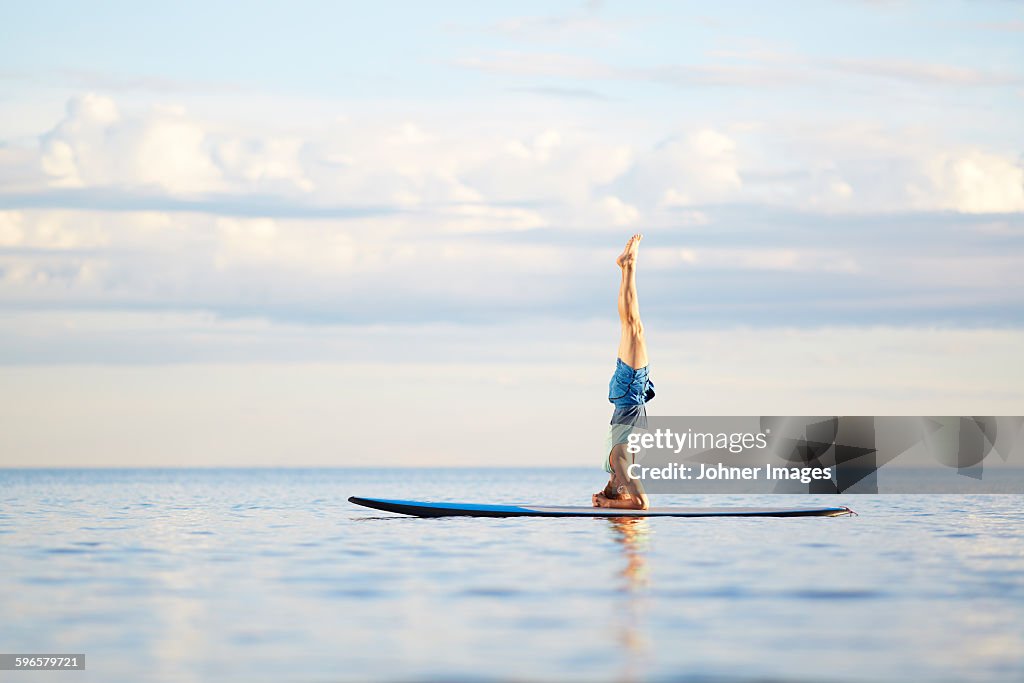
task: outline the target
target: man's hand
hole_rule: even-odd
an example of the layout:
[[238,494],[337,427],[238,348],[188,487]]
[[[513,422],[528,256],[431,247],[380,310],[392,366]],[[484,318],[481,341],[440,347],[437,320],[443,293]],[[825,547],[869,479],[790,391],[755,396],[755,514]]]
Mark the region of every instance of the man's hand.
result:
[[632,499],[632,496],[627,492],[618,493],[613,497],[608,495],[605,489],[592,495],[592,505],[595,507],[616,507],[609,501],[628,501]]

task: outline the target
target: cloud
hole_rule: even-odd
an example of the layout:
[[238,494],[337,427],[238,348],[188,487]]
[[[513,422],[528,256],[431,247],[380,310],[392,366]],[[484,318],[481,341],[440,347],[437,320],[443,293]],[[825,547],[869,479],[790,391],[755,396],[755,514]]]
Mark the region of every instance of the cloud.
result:
[[22,217],[20,213],[14,212],[0,212],[0,247],[20,246],[24,239],[24,231],[22,225]]
[[929,160],[925,171],[931,184],[925,190],[913,189],[923,204],[931,206],[936,205],[967,213],[1010,212],[1024,212],[1024,166],[999,155],[972,150],[957,154],[939,154]]
[[985,22],[974,24],[978,27],[987,30],[1003,32],[1024,32],[1024,20],[1015,19],[995,22]]
[[611,224],[618,227],[631,225],[639,219],[640,213],[636,207],[627,204],[617,197],[613,196],[607,196],[599,201],[599,205],[606,214]]
[[62,188],[0,194],[0,209],[58,209],[109,212],[141,212],[152,211],[176,213],[196,213],[248,217],[297,218],[343,220],[397,214],[405,210],[397,204],[388,206],[324,204],[314,201],[297,201],[294,197],[244,193],[205,193],[189,197],[179,197],[162,192],[152,187],[134,188],[97,186],[67,189]]
[[65,119],[41,139],[41,165],[52,187],[76,187],[112,185],[153,186],[176,193],[225,189],[221,172],[211,160],[207,146],[207,133],[199,123],[186,117],[179,108],[160,108],[144,118],[123,118],[114,100],[88,93],[69,102]]
[[587,100],[610,100],[611,98],[595,90],[583,88],[546,86],[537,86],[533,87],[525,87],[509,88],[510,91],[536,95],[560,98]]
[[[387,217],[337,223],[321,220],[216,217],[202,214],[30,212],[0,212],[0,307],[44,311],[95,310],[205,311],[227,318],[256,315],[278,323],[420,324],[446,322],[475,324],[555,318],[566,320],[613,317],[614,260],[624,225],[612,237],[593,232],[416,233],[415,226]],[[733,322],[762,326],[779,322],[806,327],[831,323],[1024,324],[1024,280],[1019,268],[1019,235],[1024,228],[1020,213],[1001,217],[958,215],[881,215],[857,219],[739,207],[706,207],[684,225],[638,226],[648,233],[642,264],[645,314],[660,328]],[[605,209],[622,215],[606,219],[636,225],[629,207],[610,200]]]
[[293,130],[235,130],[227,120],[203,120],[172,106],[133,109],[107,98],[81,95],[36,147],[12,148],[0,157],[0,177],[17,174],[28,165],[42,170],[0,190],[0,304],[8,309],[205,311],[229,318],[258,315],[277,322],[377,324],[474,323],[541,318],[584,319],[611,315],[606,290],[615,279],[613,259],[625,230],[647,232],[645,311],[662,326],[721,323],[730,320],[766,326],[783,319],[805,326],[839,321],[1024,325],[1024,283],[1014,267],[1024,207],[1020,164],[1008,152],[950,143],[879,126],[682,125],[659,136],[636,121],[619,121],[609,129],[550,120],[541,125],[500,122],[490,125],[354,115]]
[[591,39],[605,42],[618,40],[623,31],[635,24],[635,20],[618,17],[614,20],[602,18],[603,3],[596,0],[589,0],[575,10],[558,14],[513,17],[500,20],[483,28],[487,32],[518,40],[535,42]]
[[661,247],[656,247],[645,251],[645,265],[660,270],[669,270],[681,268],[707,270],[754,270],[800,272],[807,273],[826,272],[856,274],[862,272],[863,268],[854,255],[847,251],[817,247],[759,248],[750,249],[722,247],[673,249]]
[[474,56],[458,58],[451,62],[456,66],[488,72],[524,76],[533,76],[556,77],[592,80],[611,80],[621,78],[623,72],[612,66],[590,58],[557,53],[534,53],[511,51],[501,51],[485,57]]
[[865,59],[836,59],[823,62],[827,68],[840,72],[872,77],[876,77],[925,85],[938,85],[962,87],[969,86],[1008,86],[1024,84],[1024,76],[1017,73],[1003,73],[968,67],[947,64],[889,60]]
[[558,15],[523,17],[502,20],[492,25],[489,30],[519,39],[532,40],[556,40],[571,34],[577,37],[584,35],[606,38],[615,38],[622,27],[612,22],[603,20],[593,14],[579,14],[573,15]]
[[241,184],[261,187],[272,192],[286,193],[291,191],[310,192],[314,187],[312,181],[306,177],[301,158],[306,143],[301,137],[277,137],[264,140],[245,140],[237,138],[229,138],[214,143],[212,155],[226,180],[236,179]]
[[191,93],[242,93],[248,90],[240,84],[226,81],[188,80],[143,73],[115,73],[91,69],[75,68],[62,68],[58,69],[23,71],[0,71],[0,80],[11,80],[41,84],[53,87],[69,87],[75,90],[99,91],[110,94],[145,93],[154,93],[180,95]]
[[708,53],[709,61],[686,64],[674,63],[624,67],[588,57],[558,53],[500,51],[486,56],[463,57],[452,62],[456,66],[497,74],[611,82],[648,82],[680,88],[736,86],[746,88],[809,87],[832,87],[839,76],[857,76],[871,79],[896,81],[931,87],[970,87],[1017,86],[1024,83],[1024,74],[933,62],[852,58],[819,58],[790,53],[755,51],[719,51]]
[[676,87],[739,86],[767,88],[785,84],[805,84],[812,81],[811,75],[802,70],[755,64],[667,64],[642,67],[622,67],[591,58],[557,53],[501,51],[484,57],[465,57],[452,61],[455,66],[497,74],[610,82],[649,82]]
[[236,132],[227,121],[203,121],[171,105],[125,112],[110,98],[85,94],[70,100],[65,117],[39,139],[38,149],[0,148],[0,177],[14,180],[0,188],[0,209],[59,208],[87,210],[193,212],[242,217],[351,219],[403,215],[412,223],[442,232],[495,232],[552,226],[612,228],[627,221],[622,211],[611,211],[609,201],[617,201],[636,210],[629,220],[661,222],[680,207],[723,202],[755,202],[824,210],[898,210],[1019,211],[1020,167],[1013,154],[964,145],[941,147],[917,134],[862,125],[803,127],[790,131],[747,125],[725,127],[693,126],[666,135],[654,145],[640,143],[626,134],[629,126],[608,132],[564,124],[509,135],[499,128],[473,130],[414,122],[352,118],[309,129],[302,134],[267,131]]
[[615,180],[614,185],[627,196],[638,199],[643,204],[650,206],[659,204],[673,206],[720,201],[739,196],[743,186],[736,141],[722,132],[709,128],[703,128],[682,136],[668,139],[641,155],[627,172]]

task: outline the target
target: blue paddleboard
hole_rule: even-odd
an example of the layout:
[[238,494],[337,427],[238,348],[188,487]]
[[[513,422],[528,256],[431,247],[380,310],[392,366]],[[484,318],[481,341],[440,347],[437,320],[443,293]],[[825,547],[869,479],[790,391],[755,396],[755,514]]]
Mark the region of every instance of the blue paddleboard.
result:
[[816,516],[833,517],[854,514],[848,507],[760,508],[748,507],[714,508],[666,507],[653,507],[647,510],[635,510],[573,506],[493,505],[481,504],[445,502],[428,502],[405,500],[366,498],[353,496],[348,499],[352,503],[374,509],[421,517],[465,516],[474,517],[805,517]]

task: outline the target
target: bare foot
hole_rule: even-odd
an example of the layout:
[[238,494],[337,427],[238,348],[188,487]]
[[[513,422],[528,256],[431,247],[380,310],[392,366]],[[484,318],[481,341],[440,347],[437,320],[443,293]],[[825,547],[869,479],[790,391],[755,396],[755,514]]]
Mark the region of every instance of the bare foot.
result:
[[623,252],[615,261],[620,268],[624,268],[628,265],[634,264],[638,254],[639,244],[644,235],[638,233],[633,235],[627,242]]

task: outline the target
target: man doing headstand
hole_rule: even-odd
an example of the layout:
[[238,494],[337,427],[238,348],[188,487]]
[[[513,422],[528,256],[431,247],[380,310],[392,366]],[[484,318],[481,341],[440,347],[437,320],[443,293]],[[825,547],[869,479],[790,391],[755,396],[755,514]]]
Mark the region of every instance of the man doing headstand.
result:
[[634,461],[634,455],[627,451],[628,436],[634,429],[647,427],[645,403],[655,396],[653,381],[649,379],[647,349],[637,296],[635,274],[641,234],[635,234],[629,239],[624,250],[616,261],[621,270],[621,282],[618,298],[618,309],[621,325],[621,335],[616,366],[609,388],[609,400],[614,406],[605,452],[604,467],[610,478],[604,489],[591,497],[594,507],[603,507],[647,510],[649,502],[640,481],[629,476],[628,468]]

